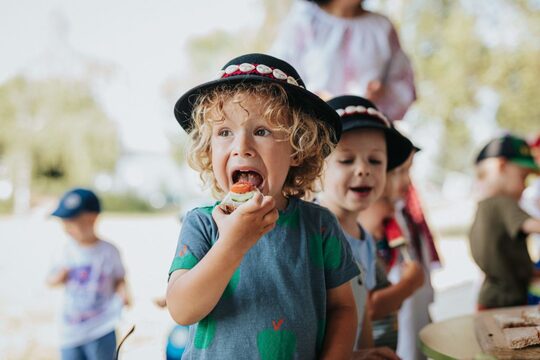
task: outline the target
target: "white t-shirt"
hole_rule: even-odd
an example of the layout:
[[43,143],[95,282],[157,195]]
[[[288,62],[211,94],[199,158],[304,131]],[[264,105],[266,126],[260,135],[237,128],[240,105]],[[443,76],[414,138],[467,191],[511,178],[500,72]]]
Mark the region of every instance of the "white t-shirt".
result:
[[384,96],[376,102],[377,107],[393,120],[402,119],[408,108],[416,98],[413,72],[409,59],[401,48],[397,34],[390,20],[381,14],[367,12],[357,17],[349,19],[334,16],[324,11],[316,4],[302,0],[295,0],[288,15],[281,26],[279,34],[270,50],[271,54],[288,62],[296,68],[309,90],[315,92],[329,92],[332,96],[349,95],[365,96],[368,83],[373,80],[380,80],[385,90]]
[[76,241],[71,240],[66,245],[56,266],[69,269],[68,279],[65,285],[65,299],[62,316],[61,343],[61,347],[73,347],[81,345],[101,337],[114,330],[118,322],[123,304],[122,299],[115,293],[115,285],[118,280],[124,278],[125,272],[119,252],[115,246],[108,242],[101,240],[91,247],[80,246]]
[[[540,219],[540,177],[534,180],[525,190],[522,195],[520,201],[520,205],[522,209],[526,212],[533,218]],[[540,261],[540,234],[531,234],[529,236],[532,240],[534,254],[531,255],[534,261]]]

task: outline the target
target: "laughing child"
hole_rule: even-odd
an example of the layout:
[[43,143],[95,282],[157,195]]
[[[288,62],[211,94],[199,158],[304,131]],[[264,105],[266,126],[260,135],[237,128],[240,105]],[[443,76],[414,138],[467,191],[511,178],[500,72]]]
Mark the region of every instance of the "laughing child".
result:
[[416,288],[418,282],[422,283],[420,266],[414,262],[408,263],[405,280],[395,285],[389,284],[384,270],[377,262],[375,244],[373,238],[357,221],[359,214],[374,204],[381,196],[385,187],[386,173],[405,162],[412,148],[411,142],[393,128],[388,120],[369,100],[356,96],[341,96],[327,101],[341,117],[343,133],[335,151],[328,157],[322,183],[321,204],[329,208],[337,217],[345,233],[355,258],[366,270],[365,285],[369,291],[368,304],[369,316],[373,321],[375,346],[388,346],[395,349],[397,338],[397,319],[394,313],[397,309],[395,305],[405,295]]

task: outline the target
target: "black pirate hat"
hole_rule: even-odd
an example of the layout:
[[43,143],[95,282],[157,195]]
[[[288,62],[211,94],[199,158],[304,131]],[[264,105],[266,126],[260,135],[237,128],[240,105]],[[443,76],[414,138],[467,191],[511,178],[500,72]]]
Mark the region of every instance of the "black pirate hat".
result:
[[379,111],[375,105],[370,101],[358,96],[346,95],[333,98],[327,102],[336,112],[341,118],[343,132],[361,128],[373,128],[382,130],[386,138],[388,162],[387,163],[387,171],[392,170],[405,162],[413,149],[411,141],[397,131],[383,113]]
[[331,139],[334,143],[338,143],[341,132],[341,123],[339,117],[334,110],[315,94],[307,90],[303,81],[296,70],[287,62],[268,55],[257,53],[253,53],[236,57],[225,64],[219,72],[216,80],[204,83],[191,89],[181,96],[175,105],[174,110],[175,117],[184,130],[189,133],[192,129],[193,124],[192,113],[194,104],[199,96],[213,88],[227,84],[233,86],[240,83],[274,83],[282,86],[288,94],[288,99],[291,106],[311,115],[321,121],[330,129]]

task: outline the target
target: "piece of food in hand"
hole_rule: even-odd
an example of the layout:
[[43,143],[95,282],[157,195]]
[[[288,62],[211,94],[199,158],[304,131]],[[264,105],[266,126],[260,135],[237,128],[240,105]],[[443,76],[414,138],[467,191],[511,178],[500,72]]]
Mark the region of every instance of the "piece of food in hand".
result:
[[232,185],[229,192],[223,200],[220,205],[223,210],[227,213],[232,213],[237,207],[251,199],[255,194],[259,191],[256,186],[248,182],[238,182]]
[[540,344],[540,338],[539,333],[540,327],[516,327],[510,328],[503,329],[503,332],[508,344],[511,349],[519,349],[530,346]]
[[522,317],[514,316],[503,314],[495,314],[493,316],[496,322],[501,329],[508,328],[521,327],[530,326],[531,324],[523,318]]

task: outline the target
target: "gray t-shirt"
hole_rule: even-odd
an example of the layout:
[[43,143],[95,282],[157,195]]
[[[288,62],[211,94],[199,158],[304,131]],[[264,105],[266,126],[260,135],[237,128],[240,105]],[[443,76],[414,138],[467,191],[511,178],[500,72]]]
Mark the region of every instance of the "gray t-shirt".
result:
[[[348,244],[334,215],[321,206],[290,197],[288,207],[280,213],[276,227],[260,239],[244,257],[240,266],[234,274],[217,305],[207,317],[190,327],[191,334],[182,359],[316,359],[325,337],[327,290],[342,285],[359,274]],[[218,229],[211,215],[212,207],[194,209],[188,213],[183,225],[176,253],[169,274],[179,269],[191,269],[204,257],[218,237]]]
[[[377,257],[375,241],[372,235],[360,226],[362,239],[357,239],[345,233],[346,238],[350,245],[355,259],[362,264],[366,271],[366,286],[369,291],[374,291],[383,289],[393,284],[388,280],[384,265],[381,260]],[[397,346],[397,313],[392,313],[380,319],[372,320],[373,339],[375,346],[387,346],[395,350]],[[357,303],[357,309],[359,308]]]

